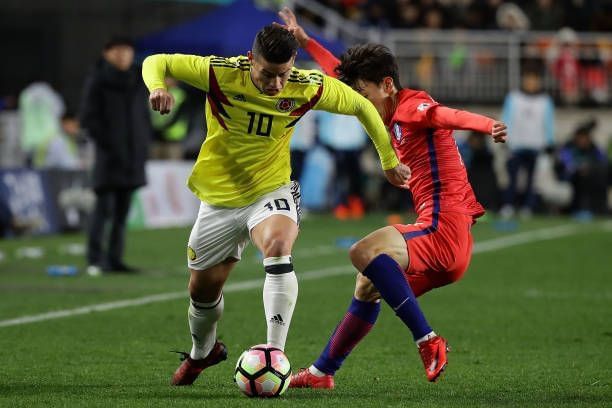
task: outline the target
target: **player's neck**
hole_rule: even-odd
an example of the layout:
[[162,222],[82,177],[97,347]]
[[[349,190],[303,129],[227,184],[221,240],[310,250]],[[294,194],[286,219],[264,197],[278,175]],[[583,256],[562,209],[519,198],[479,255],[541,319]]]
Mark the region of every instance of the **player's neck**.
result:
[[384,110],[383,115],[382,113],[383,120],[386,125],[389,125],[394,114],[397,108],[399,99],[398,91],[394,90],[385,101]]
[[258,86],[257,82],[255,81],[253,77],[253,73],[252,70],[249,70],[249,74],[250,80],[253,85],[260,93],[264,93],[262,89]]

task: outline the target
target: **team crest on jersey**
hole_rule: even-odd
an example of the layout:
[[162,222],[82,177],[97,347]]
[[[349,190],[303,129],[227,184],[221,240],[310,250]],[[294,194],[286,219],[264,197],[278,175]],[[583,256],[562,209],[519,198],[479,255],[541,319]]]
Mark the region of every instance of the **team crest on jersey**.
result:
[[424,112],[432,104],[428,103],[422,103],[418,105],[417,110],[420,112]]
[[398,143],[400,143],[402,138],[402,131],[400,125],[397,123],[396,122],[393,126],[393,133],[395,138]]
[[283,98],[278,101],[276,105],[276,109],[281,112],[285,113],[290,111],[294,108],[296,104],[294,100],[293,99]]

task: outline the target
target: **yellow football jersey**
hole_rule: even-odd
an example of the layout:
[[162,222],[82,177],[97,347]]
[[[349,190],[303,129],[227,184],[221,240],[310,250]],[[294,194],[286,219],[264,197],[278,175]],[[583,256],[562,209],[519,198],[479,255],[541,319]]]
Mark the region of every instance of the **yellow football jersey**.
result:
[[143,78],[149,90],[165,89],[164,78],[168,75],[207,92],[206,116],[208,132],[188,182],[190,189],[202,200],[212,205],[227,207],[242,207],[252,203],[265,194],[289,182],[291,169],[289,144],[295,125],[304,114],[312,109],[357,116],[372,139],[379,153],[383,169],[394,168],[399,162],[391,146],[389,136],[377,112],[371,103],[344,84],[315,70],[300,70],[293,68],[287,84],[278,95],[270,96],[263,94],[253,83],[250,74],[250,60],[244,56],[227,58],[212,56],[205,57],[179,54],[158,54],[146,58],[143,64]]

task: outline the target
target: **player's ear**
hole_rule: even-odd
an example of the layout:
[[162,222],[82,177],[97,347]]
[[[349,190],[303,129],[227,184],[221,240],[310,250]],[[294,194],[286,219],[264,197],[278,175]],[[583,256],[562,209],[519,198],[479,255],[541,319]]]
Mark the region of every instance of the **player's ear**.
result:
[[252,51],[248,51],[247,54],[247,58],[250,59],[248,60],[252,62],[254,58]]
[[394,83],[393,78],[392,78],[388,76],[383,79],[383,89],[386,93],[390,93],[393,91],[394,87]]

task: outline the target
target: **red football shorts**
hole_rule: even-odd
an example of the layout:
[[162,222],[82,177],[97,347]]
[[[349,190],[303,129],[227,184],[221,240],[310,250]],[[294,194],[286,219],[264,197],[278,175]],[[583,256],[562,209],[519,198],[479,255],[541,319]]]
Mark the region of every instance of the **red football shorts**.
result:
[[406,278],[416,296],[419,296],[434,288],[446,285],[460,279],[467,269],[471,258],[473,241],[471,234],[471,227],[474,222],[471,216],[459,213],[445,212],[434,216],[430,215],[418,217],[415,223],[406,225],[398,224],[392,225],[405,237],[409,259],[409,266],[405,272]]

